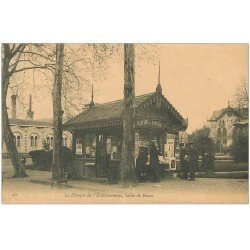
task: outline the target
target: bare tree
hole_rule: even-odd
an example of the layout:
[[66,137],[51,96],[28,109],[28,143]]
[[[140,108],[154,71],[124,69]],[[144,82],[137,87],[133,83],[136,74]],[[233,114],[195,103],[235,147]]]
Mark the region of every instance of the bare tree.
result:
[[16,177],[21,177],[26,176],[25,170],[23,165],[18,155],[18,152],[16,146],[14,142],[14,138],[12,132],[10,128],[9,122],[6,102],[8,90],[8,88],[10,84],[10,79],[13,73],[13,70],[10,70],[11,61],[15,56],[15,54],[17,54],[19,49],[24,49],[25,45],[22,45],[15,49],[16,48],[11,48],[8,44],[4,44],[2,49],[3,54],[2,71],[2,105],[2,118],[3,134],[3,138],[11,158],[11,159],[14,169],[15,174],[13,175]]
[[[27,84],[23,84],[27,80],[24,76],[27,72],[33,72],[33,77],[35,74],[43,74],[48,80],[48,84],[41,82],[36,85],[36,89],[39,90],[39,95],[44,88],[50,93],[55,72],[56,58],[56,53],[54,45],[32,44],[4,44],[2,50],[2,84],[3,88],[2,99],[2,105],[3,113],[2,117],[3,129],[4,134],[3,138],[11,158],[15,174],[14,177],[19,177],[26,176],[24,168],[20,160],[17,149],[15,145],[14,138],[10,128],[7,107],[7,98],[9,89],[19,89],[25,86]],[[113,46],[103,44],[95,45],[86,44],[73,49],[71,45],[68,45],[65,54],[65,59],[63,63],[63,79],[64,87],[63,92],[65,99],[65,103],[69,106],[68,110],[75,105],[75,107],[80,106],[74,101],[79,99],[79,90],[84,86],[91,86],[88,78],[83,76],[82,71],[86,74],[95,66],[96,69],[104,65],[105,60],[112,54]],[[72,89],[77,89],[77,95],[73,97],[69,95],[72,93]],[[23,78],[22,81],[16,81],[23,73]],[[84,70],[79,69],[80,64],[85,66]],[[26,91],[18,91],[22,93]]]
[[70,45],[65,45],[64,56],[65,54],[64,63],[63,79],[62,94],[62,101],[63,109],[65,112],[66,117],[70,118],[82,111],[84,104],[88,103],[89,99],[86,93],[90,93],[92,84],[94,83],[96,91],[98,91],[98,83],[105,79],[105,74],[109,67],[109,61],[116,51],[117,50],[116,45],[108,44],[84,44],[74,45],[68,44]]
[[53,91],[52,96],[53,94],[53,124],[54,138],[53,157],[53,161],[52,178],[56,177],[58,180],[60,177],[59,172],[61,164],[62,140],[62,131],[63,133],[62,125],[62,115],[61,94],[62,87],[63,73],[63,62],[64,44],[57,44],[56,47],[56,56],[55,75]]
[[245,78],[242,78],[242,80],[240,84],[236,89],[235,95],[234,96],[234,100],[236,108],[237,108],[241,113],[242,109],[248,108],[249,97],[248,84]]
[[[2,120],[3,134],[3,138],[11,159],[14,170],[14,177],[22,177],[26,176],[25,170],[20,158],[14,141],[14,137],[10,128],[9,120],[8,115],[7,98],[8,92],[13,75],[26,70],[36,69],[41,68],[46,68],[50,66],[45,64],[44,65],[38,64],[29,60],[31,59],[27,57],[25,54],[34,55],[31,49],[32,46],[25,44],[3,44],[2,49],[3,60],[2,61],[2,88],[3,86],[2,93]],[[33,47],[38,47],[37,45]]]
[[135,142],[135,86],[135,81],[134,60],[135,62],[134,45],[132,44],[124,44],[124,106],[123,129],[123,133],[122,156],[122,160],[121,164],[122,172],[122,181],[128,186],[135,185],[136,181],[135,170],[135,160],[134,156]]

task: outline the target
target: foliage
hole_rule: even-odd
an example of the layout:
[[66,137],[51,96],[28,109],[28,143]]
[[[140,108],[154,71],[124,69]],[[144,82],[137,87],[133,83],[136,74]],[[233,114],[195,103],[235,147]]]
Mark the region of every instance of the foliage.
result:
[[32,151],[28,154],[32,157],[32,161],[35,168],[45,170],[49,170],[51,165],[52,160],[48,151],[42,150],[34,150],[36,151]]
[[212,139],[210,137],[210,128],[206,126],[204,126],[200,129],[198,129],[193,132],[193,133],[188,136],[188,141],[191,142],[195,142],[197,150],[198,150],[199,154],[202,154],[204,150],[205,152],[209,151],[213,149],[214,143]]
[[232,153],[236,162],[248,162],[248,127],[246,126],[244,127],[238,127],[234,128],[233,138]]
[[[64,146],[62,147],[61,156],[61,163],[62,165],[60,166],[60,170],[65,171],[67,170],[69,166],[71,161],[73,160],[73,155],[74,157],[72,150],[69,148]],[[49,157],[51,160],[51,165],[52,163],[53,153],[53,149],[49,151]]]
[[[38,150],[32,151],[28,154],[32,157],[33,164],[36,169],[45,170],[51,170],[53,155],[53,149],[49,151],[42,150]],[[62,147],[62,166],[59,168],[62,170],[66,170],[70,167],[70,163],[73,159],[73,153],[70,148],[66,147]]]
[[195,146],[198,151],[199,155],[203,156],[202,157],[202,165],[201,167],[206,170],[212,170],[214,167],[214,163],[215,157],[214,153],[215,147],[213,140],[210,137],[210,128],[206,126],[202,127],[202,128],[195,131],[190,135],[189,136],[189,142],[195,142]]
[[248,89],[248,84],[245,78],[242,78],[241,82],[236,89],[234,96],[234,104],[238,110],[245,109],[243,108],[248,108],[249,97],[248,94],[249,90]]
[[50,150],[50,146],[49,142],[48,142],[45,140],[42,141],[43,146],[43,150],[48,151]]

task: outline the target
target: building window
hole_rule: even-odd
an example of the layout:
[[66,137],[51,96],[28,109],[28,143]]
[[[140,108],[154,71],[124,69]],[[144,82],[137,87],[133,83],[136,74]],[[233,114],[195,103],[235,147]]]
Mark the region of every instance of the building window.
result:
[[68,147],[67,146],[67,137],[68,136],[64,135],[62,137],[62,146]]
[[[85,146],[86,144],[85,150],[86,158],[95,158],[96,150],[96,135],[93,133],[89,133],[91,134],[86,134],[85,139]],[[102,135],[98,136],[100,137]],[[102,138],[100,138],[98,138],[100,139]]]
[[47,139],[47,144],[49,144],[50,148],[53,148],[53,135],[48,135],[46,139]]
[[31,146],[32,147],[37,147],[38,145],[38,138],[37,134],[31,134],[30,138]]
[[21,135],[18,133],[14,133],[14,140],[16,147],[20,147],[21,145]]
[[76,145],[77,145],[81,144],[81,139],[79,138],[77,139],[76,140]]

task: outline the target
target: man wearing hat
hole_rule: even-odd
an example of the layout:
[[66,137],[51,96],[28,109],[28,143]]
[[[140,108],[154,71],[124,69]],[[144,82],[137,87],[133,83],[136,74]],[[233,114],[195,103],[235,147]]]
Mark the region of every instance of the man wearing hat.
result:
[[195,180],[195,170],[198,166],[198,161],[199,157],[198,152],[194,147],[194,142],[191,142],[187,145],[189,145],[188,151],[188,155],[189,159],[188,164],[190,176],[191,177],[187,179],[193,181]]
[[187,159],[188,161],[187,155],[188,157],[188,152],[187,148],[186,148],[184,143],[181,143],[179,144],[180,148],[180,165],[182,173],[182,179],[183,179],[187,180],[188,178],[188,163]]
[[152,174],[153,182],[159,182],[159,154],[156,146],[155,145],[155,144],[152,140],[150,147],[150,163]]

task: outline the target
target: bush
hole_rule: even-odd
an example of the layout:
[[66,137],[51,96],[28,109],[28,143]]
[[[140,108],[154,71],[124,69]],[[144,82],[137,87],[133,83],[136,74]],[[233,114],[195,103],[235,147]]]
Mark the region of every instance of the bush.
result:
[[[51,170],[51,168],[53,160],[53,149],[49,151],[41,150],[32,151],[28,154],[32,157],[33,164],[35,168],[35,169],[44,170]],[[70,165],[70,163],[73,159],[73,153],[70,148],[64,147],[62,147],[62,163],[61,170],[64,171],[68,171],[68,169]]]
[[52,160],[48,151],[42,150],[37,150],[29,152],[30,157],[31,156],[33,164],[36,169],[46,170],[50,170]]
[[233,139],[233,143],[232,150],[234,158],[236,162],[248,162],[248,127],[243,128],[241,127],[237,128],[234,128]]

